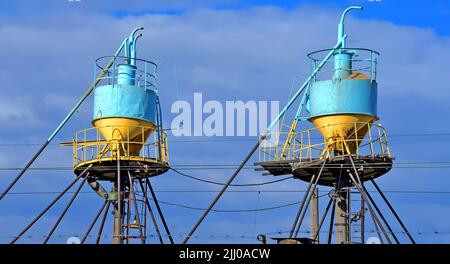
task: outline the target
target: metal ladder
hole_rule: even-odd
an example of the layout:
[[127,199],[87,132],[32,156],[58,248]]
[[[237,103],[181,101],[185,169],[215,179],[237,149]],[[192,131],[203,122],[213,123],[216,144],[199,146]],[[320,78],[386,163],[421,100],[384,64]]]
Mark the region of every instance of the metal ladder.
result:
[[[123,240],[125,244],[133,243],[133,241],[140,243],[141,239],[139,232],[139,226],[136,221],[136,212],[134,211],[132,198],[128,194],[125,200],[124,199],[127,209],[124,215],[124,222],[122,227],[123,229]],[[145,241],[147,240],[146,233],[146,227],[147,217],[144,210],[139,210],[137,213],[139,216],[140,222],[140,226],[142,231],[142,235]],[[142,198],[136,197],[136,202],[139,209],[145,207],[145,202]]]

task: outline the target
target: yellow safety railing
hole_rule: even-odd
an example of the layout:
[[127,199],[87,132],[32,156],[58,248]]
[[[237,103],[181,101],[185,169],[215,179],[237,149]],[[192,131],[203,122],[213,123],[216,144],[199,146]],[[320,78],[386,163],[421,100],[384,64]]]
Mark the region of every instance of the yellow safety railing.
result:
[[[259,148],[259,162],[270,161],[294,160],[297,161],[311,161],[314,159],[332,156],[339,155],[337,149],[344,150],[346,154],[350,151],[353,154],[361,156],[382,156],[391,157],[386,131],[380,124],[362,123],[355,122],[351,124],[354,128],[349,134],[344,137],[337,136],[325,139],[319,131],[325,129],[343,124],[335,124],[319,128],[313,128],[299,132],[291,133],[278,131],[269,133],[266,139],[261,144]],[[363,138],[360,132],[367,130]],[[286,140],[290,140],[289,144],[286,144]]]
[[[159,133],[158,131],[153,132],[153,128],[144,126],[139,126],[119,125],[112,127],[94,127],[77,132],[74,136],[73,143],[73,166],[76,167],[80,164],[89,161],[96,161],[100,162],[106,160],[129,160],[146,161],[151,160],[155,162],[169,163],[169,156],[167,138],[167,133],[163,132]],[[111,135],[104,136],[101,132],[105,133],[104,129],[109,129],[106,131],[111,131]]]

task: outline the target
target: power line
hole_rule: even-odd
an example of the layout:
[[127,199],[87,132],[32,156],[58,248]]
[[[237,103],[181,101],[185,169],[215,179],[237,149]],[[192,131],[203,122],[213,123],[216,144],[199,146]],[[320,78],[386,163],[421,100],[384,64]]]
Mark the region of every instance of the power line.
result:
[[[294,202],[288,203],[275,206],[261,208],[233,209],[212,209],[211,211],[219,213],[242,213],[255,212],[270,211],[297,205],[299,204],[299,200]],[[192,210],[203,211],[206,209],[202,208],[183,204],[165,201],[158,199],[158,202],[162,204],[175,207]],[[13,194],[15,194],[13,193],[8,193],[8,195]],[[319,196],[322,197],[327,194]],[[24,195],[24,192],[20,193]],[[450,194],[450,191],[446,193]],[[88,192],[82,192],[84,193],[88,193]],[[44,192],[40,192],[41,194]],[[93,193],[94,192],[90,192],[89,193]],[[54,192],[57,193],[59,192]],[[29,194],[31,193],[26,193]],[[149,199],[152,200],[154,199]]]
[[[294,202],[275,206],[256,209],[212,209],[211,211],[215,212],[224,213],[230,213],[251,212],[257,212],[274,210],[292,206],[297,205],[299,204],[299,200]],[[202,211],[206,210],[206,208],[202,208],[185,205],[176,203],[162,201],[158,199],[159,202],[166,205],[178,207],[186,209]]]
[[[226,192],[235,193],[304,193],[306,190],[230,190]],[[450,194],[450,191],[432,191],[402,190],[385,190],[384,193],[403,194]],[[155,190],[155,192],[160,193],[216,193],[220,190]],[[26,192],[10,192],[6,195],[42,195],[59,194],[61,191],[28,191]],[[94,192],[90,191],[81,191],[80,194],[89,194],[98,195]],[[375,191],[368,191],[374,193],[378,193]],[[69,191],[66,193],[74,193]]]
[[[234,138],[225,139],[219,138],[202,139],[182,140],[169,140],[170,144],[177,143],[205,143],[228,142],[251,142],[255,141],[255,138],[238,138],[234,137]],[[392,134],[388,136],[389,138],[396,137],[394,138],[411,137],[420,137],[443,136],[450,136],[450,132],[437,132],[435,133],[419,133],[405,134]],[[0,147],[19,146],[39,146],[43,143],[21,143],[0,143]],[[48,146],[59,146],[59,143],[52,143]],[[322,139],[317,137],[313,137],[310,139]],[[71,142],[71,140],[67,140],[67,142]]]
[[[280,179],[272,181],[265,182],[259,183],[237,184],[230,184],[229,186],[241,187],[254,186],[259,186],[271,184],[283,181],[294,178],[291,176],[289,177],[287,177]],[[212,181],[203,179],[189,175],[190,174],[183,173],[171,167],[169,168],[178,174],[185,177],[199,181],[212,184],[223,186],[225,185],[225,183]]]

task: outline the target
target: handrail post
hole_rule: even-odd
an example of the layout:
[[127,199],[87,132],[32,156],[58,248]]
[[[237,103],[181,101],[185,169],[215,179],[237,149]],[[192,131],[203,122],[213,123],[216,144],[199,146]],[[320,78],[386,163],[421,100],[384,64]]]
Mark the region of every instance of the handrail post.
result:
[[86,148],[86,129],[83,134],[84,135],[84,139],[83,144],[84,142],[83,153],[83,157],[85,161],[86,159],[86,151],[87,153]]
[[310,134],[310,130],[308,130],[308,145],[309,153],[308,153],[310,161],[312,161],[312,156],[311,141]]
[[383,127],[383,132],[385,140],[386,150],[389,158],[391,155],[389,145],[388,143],[386,131],[385,131]]
[[371,53],[371,72],[370,77],[371,81],[374,81],[376,77],[375,76],[375,68],[376,66],[374,62],[374,53],[373,51],[369,52]]
[[356,153],[359,157],[359,146],[358,137],[357,122],[354,123],[355,135],[355,147]]
[[380,131],[380,127],[382,126],[378,125],[378,129],[377,129],[378,131],[378,135],[380,144],[381,152],[382,153],[384,154],[385,153],[383,145],[383,144],[382,140],[383,142],[382,136]]
[[373,139],[371,129],[370,123],[368,123],[367,126],[368,126],[369,138],[371,153],[372,158],[374,158],[375,153],[374,155]]
[[302,131],[300,132],[299,133],[299,137],[298,135],[299,141],[299,151],[298,158],[300,161],[300,163],[303,157],[303,153],[302,155],[304,147],[303,144],[303,135]]

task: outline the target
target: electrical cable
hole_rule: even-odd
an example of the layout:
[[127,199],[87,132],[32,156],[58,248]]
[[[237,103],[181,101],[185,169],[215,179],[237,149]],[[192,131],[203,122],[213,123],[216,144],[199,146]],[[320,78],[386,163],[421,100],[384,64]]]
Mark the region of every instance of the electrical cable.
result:
[[[205,143],[228,142],[251,142],[255,140],[252,138],[231,138],[229,139],[211,139],[205,140],[201,139],[187,140],[169,140],[170,144],[179,143]],[[435,133],[425,133],[403,134],[393,134],[389,135],[389,138],[396,137],[396,138],[411,137],[423,137],[446,136],[450,136],[450,132],[437,132]],[[0,143],[0,147],[7,147],[12,146],[10,147],[25,146],[37,146],[42,144],[40,143],[21,143]],[[59,143],[50,143],[49,146],[59,146]],[[312,137],[311,139],[320,139]],[[67,140],[70,141],[72,140]]]
[[[291,177],[287,177],[280,179],[272,181],[259,183],[237,184],[231,184],[228,186],[240,187],[257,186],[261,186],[275,183],[284,181],[293,178],[293,176],[289,176]],[[202,179],[185,173],[183,173],[171,167],[169,168],[178,174],[185,177],[199,181],[216,185],[224,186],[226,184],[225,183]]]

